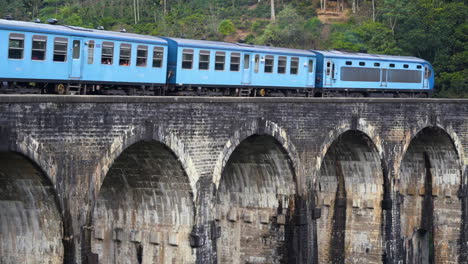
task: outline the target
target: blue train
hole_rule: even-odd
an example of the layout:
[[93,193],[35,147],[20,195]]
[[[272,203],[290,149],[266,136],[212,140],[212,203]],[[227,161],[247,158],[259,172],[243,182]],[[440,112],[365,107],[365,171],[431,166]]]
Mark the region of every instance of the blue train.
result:
[[276,96],[355,96],[426,97],[433,91],[434,79],[432,65],[420,58],[330,51],[304,50],[259,46],[243,44],[149,36],[84,28],[72,26],[5,20],[0,20],[0,43],[8,44],[0,46],[0,93],[106,94],[143,95]]

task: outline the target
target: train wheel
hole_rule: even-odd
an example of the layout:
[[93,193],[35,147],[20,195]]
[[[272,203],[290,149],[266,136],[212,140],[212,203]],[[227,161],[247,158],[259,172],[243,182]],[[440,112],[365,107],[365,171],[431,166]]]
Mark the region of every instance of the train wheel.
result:
[[62,95],[66,93],[66,89],[64,84],[56,84],[55,87],[55,93],[58,94]]

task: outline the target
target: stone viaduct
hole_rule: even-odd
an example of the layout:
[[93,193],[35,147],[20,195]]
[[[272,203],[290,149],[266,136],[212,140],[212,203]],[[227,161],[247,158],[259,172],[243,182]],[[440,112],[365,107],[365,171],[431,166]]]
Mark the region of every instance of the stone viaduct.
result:
[[468,101],[437,99],[367,99],[245,98],[28,96],[0,96],[0,263],[234,263],[467,263],[468,241],[467,169],[468,161]]

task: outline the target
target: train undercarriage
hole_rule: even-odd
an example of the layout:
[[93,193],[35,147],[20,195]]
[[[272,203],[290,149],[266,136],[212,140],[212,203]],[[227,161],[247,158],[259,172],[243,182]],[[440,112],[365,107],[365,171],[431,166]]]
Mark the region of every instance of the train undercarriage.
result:
[[399,90],[369,89],[333,89],[303,88],[291,88],[247,87],[213,87],[191,86],[155,85],[124,85],[104,84],[82,83],[54,83],[32,82],[14,82],[2,81],[0,88],[0,94],[46,94],[69,95],[109,95],[132,96],[218,96],[241,97],[374,97],[397,98],[426,98],[431,96],[430,92],[414,90],[403,91]]

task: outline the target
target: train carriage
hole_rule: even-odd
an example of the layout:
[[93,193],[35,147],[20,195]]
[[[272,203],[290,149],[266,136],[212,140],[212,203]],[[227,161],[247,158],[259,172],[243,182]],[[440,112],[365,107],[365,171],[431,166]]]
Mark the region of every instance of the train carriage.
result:
[[415,57],[397,56],[356,53],[351,53],[339,51],[314,51],[317,55],[318,62],[317,75],[317,87],[324,93],[337,93],[345,96],[351,93],[358,95],[372,94],[382,96],[385,92],[392,97],[396,92],[402,96],[416,95],[426,96],[433,92],[434,78],[432,66],[426,61]]
[[32,23],[18,21],[0,20],[0,43],[8,44],[0,48],[0,62],[2,66],[0,72],[0,79],[4,86],[21,86],[23,81],[25,86],[32,84],[55,89],[57,93],[66,92],[59,87],[73,87],[78,88],[78,93],[85,84],[90,84],[90,88],[95,89],[102,87],[119,87],[164,86],[166,82],[167,66],[167,42],[160,38],[126,33],[87,29],[78,27]]
[[271,94],[273,90],[302,92],[315,87],[315,73],[314,68],[316,64],[315,53],[301,50],[249,45],[244,44],[172,38],[164,38],[168,41],[169,49],[169,78],[168,83],[182,89],[193,88],[197,89],[216,88],[225,88],[229,95],[234,90],[228,88],[240,88],[236,90],[246,90],[250,93],[256,91],[263,95],[267,93]]

